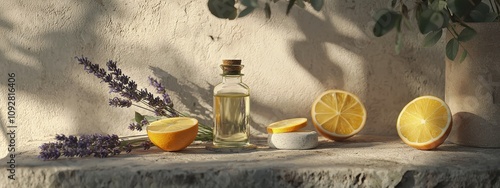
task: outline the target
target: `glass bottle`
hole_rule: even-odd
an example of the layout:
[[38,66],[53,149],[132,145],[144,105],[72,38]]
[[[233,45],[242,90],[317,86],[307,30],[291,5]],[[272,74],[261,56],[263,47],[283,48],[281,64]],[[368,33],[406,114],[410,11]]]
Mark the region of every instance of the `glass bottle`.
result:
[[250,99],[249,87],[242,82],[242,77],[241,70],[243,67],[240,60],[228,59],[230,60],[223,60],[221,67],[223,71],[222,76],[222,82],[214,88],[214,131],[213,145],[218,148],[239,148],[248,146],[250,133],[249,127]]

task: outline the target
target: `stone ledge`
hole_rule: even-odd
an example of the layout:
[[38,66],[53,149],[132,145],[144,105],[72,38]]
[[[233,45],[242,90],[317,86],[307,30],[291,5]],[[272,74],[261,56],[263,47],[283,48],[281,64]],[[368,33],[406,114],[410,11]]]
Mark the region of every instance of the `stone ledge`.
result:
[[[183,187],[399,187],[500,187],[500,149],[488,149],[464,147],[448,143],[432,151],[420,151],[405,145],[397,138],[366,136],[357,136],[345,142],[333,142],[322,139],[318,148],[311,150],[278,150],[270,149],[264,145],[266,139],[257,139],[258,149],[252,152],[242,153],[215,153],[204,149],[205,144],[195,144],[180,152],[163,152],[156,148],[146,151],[135,151],[131,153],[105,159],[89,158],[60,159],[53,161],[40,161],[36,157],[38,151],[36,147],[43,141],[33,141],[17,157],[16,180],[8,180],[6,169],[1,170],[0,182],[7,182],[8,187],[68,187],[72,186],[97,187],[162,187],[166,186]],[[5,157],[1,161],[5,169]]]

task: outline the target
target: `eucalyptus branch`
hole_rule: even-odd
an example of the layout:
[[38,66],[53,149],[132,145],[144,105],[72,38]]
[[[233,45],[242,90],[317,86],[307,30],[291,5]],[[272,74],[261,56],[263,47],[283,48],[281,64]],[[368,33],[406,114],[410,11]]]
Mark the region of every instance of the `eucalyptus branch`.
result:
[[[447,57],[455,59],[458,50],[461,46],[465,50],[463,44],[467,41],[474,37],[477,33],[474,29],[469,26],[468,22],[483,22],[500,21],[500,0],[489,0],[489,2],[478,2],[478,0],[470,1],[423,0],[413,0],[414,5],[410,10],[405,5],[409,1],[397,0],[390,0],[392,9],[383,8],[377,11],[374,17],[376,21],[373,30],[373,34],[377,37],[383,36],[396,28],[399,35],[402,32],[400,27],[401,21],[398,17],[403,17],[402,23],[406,23],[405,19],[408,12],[414,11],[415,15],[414,19],[416,21],[421,34],[426,35],[423,45],[433,45],[441,38],[442,30],[446,28],[453,37],[453,41],[448,41],[447,46]],[[466,28],[459,33],[455,28],[459,25]],[[396,37],[396,51],[397,49],[399,37]],[[462,59],[468,55],[463,54]]]
[[454,26],[450,25],[448,25],[447,28],[448,32],[449,30],[451,35],[452,33],[453,37],[454,38],[458,39],[459,34],[458,33],[455,29]]
[[[453,26],[451,26],[450,25],[447,29],[449,33],[453,35],[453,38],[457,39],[459,45],[464,51],[468,51],[467,50],[463,44],[463,41],[462,43],[459,39],[458,41],[458,35],[459,37],[458,33]],[[469,58],[473,60],[474,59],[472,55],[468,54],[466,55],[470,57]],[[450,26],[451,28],[450,30]]]

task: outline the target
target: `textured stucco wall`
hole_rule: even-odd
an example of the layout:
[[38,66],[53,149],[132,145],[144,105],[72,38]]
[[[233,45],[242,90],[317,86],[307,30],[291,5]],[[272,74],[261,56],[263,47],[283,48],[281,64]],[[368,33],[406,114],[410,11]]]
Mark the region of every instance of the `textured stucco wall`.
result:
[[241,19],[230,21],[215,18],[209,12],[205,1],[181,0],[163,1],[159,0],[137,1],[133,0],[85,1],[67,0],[55,1],[5,0],[0,7],[0,112],[1,132],[5,136],[7,119],[6,100],[8,72],[16,72],[17,137],[18,143],[60,133],[68,134],[85,133],[113,133],[121,135],[138,134],[127,129],[135,109],[121,109],[109,107],[106,103],[111,96],[106,86],[91,75],[85,73],[73,57],[83,55],[102,65],[109,59],[117,60],[121,69],[142,87],[147,86],[147,75],[157,77],[166,85],[178,110],[194,114],[204,123],[211,124],[212,89],[220,80],[220,70],[218,66],[223,58],[242,58],[244,65],[244,81],[251,87],[252,133],[262,134],[266,125],[277,120],[295,117],[309,117],[311,103],[317,95],[328,89],[343,89],[357,94],[365,104],[368,111],[368,121],[361,134],[396,135],[395,124],[398,113],[407,102],[420,95],[428,94],[444,97],[444,55],[442,42],[432,48],[422,48],[416,31],[405,34],[405,47],[399,56],[394,53],[394,32],[382,38],[376,38],[370,33],[374,22],[371,17],[377,9],[388,5],[388,0],[366,1],[326,1],[322,12],[316,12],[307,6],[306,10],[295,7],[289,16],[284,15],[286,2],[272,4],[273,16],[267,21],[262,11]]

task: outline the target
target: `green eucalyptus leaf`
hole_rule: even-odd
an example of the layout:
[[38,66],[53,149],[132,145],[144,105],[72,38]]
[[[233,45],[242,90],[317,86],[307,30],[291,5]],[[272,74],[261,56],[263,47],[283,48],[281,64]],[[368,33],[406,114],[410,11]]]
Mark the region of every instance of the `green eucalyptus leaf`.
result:
[[431,17],[430,19],[431,23],[435,25],[436,26],[438,27],[436,28],[442,29],[445,24],[445,19],[442,13],[440,12],[434,12]]
[[324,0],[311,0],[310,3],[312,6],[316,11],[320,11],[322,8],[324,4]]
[[159,120],[169,118],[165,116],[151,116],[145,115],[144,118],[145,119],[150,123],[155,122],[153,121],[157,121]]
[[376,21],[376,23],[373,29],[373,32],[375,36],[379,37],[384,35],[393,29],[396,25],[401,20],[402,16],[396,12],[391,10],[385,9],[381,9],[383,10],[379,10],[375,15],[374,18]]
[[447,6],[447,2],[442,0],[436,0],[431,4],[430,8],[435,11],[440,11],[445,10],[443,9]]
[[476,6],[474,10],[471,11],[470,15],[469,15],[473,22],[491,22],[495,20],[498,16],[498,14],[490,11],[490,7],[488,4],[481,2]]
[[464,42],[468,41],[474,37],[477,33],[475,30],[469,27],[465,27],[460,33],[458,37],[458,40],[462,42]]
[[498,14],[494,12],[490,12],[487,16],[485,20],[483,21],[488,22],[493,22],[498,18]]
[[415,18],[418,20],[421,16],[422,13],[424,9],[423,10],[423,5],[420,3],[419,2],[416,6],[415,11]]
[[291,9],[295,3],[296,0],[290,0],[288,6],[287,5],[286,15],[288,15]]
[[433,31],[426,35],[426,37],[424,39],[424,47],[429,47],[434,45],[438,42],[442,35],[442,28],[441,30],[435,31]]
[[238,17],[242,17],[246,16],[255,10],[256,9],[252,7],[248,7],[239,13]]
[[418,23],[419,29],[422,34],[426,34],[432,31],[436,31],[442,28],[445,24],[445,19],[441,12],[434,11],[430,9],[425,9],[422,13],[418,19]]
[[391,7],[394,8],[395,8],[395,6],[397,2],[397,0],[392,0],[391,3]]
[[466,58],[468,54],[467,50],[464,49],[462,54],[460,58],[460,61],[458,62],[462,63]]
[[258,7],[258,0],[240,0],[241,4],[247,7],[251,7],[254,8]]
[[234,20],[237,16],[237,10],[234,6],[235,4],[235,0],[208,0],[207,4],[210,12],[215,16],[219,18]]
[[447,2],[442,0],[440,0],[438,6],[438,11],[440,11],[444,10],[447,6]]
[[481,12],[477,10],[472,10],[469,15],[473,22],[484,22],[486,19],[486,15]]
[[298,6],[302,8],[305,8],[305,4],[303,0],[296,0],[295,4]]
[[490,12],[490,6],[485,3],[481,2],[473,9],[476,10],[486,15],[487,14]]
[[135,119],[134,117],[135,122],[140,123],[145,117],[139,113],[137,112],[135,112]]
[[453,61],[456,57],[458,52],[459,45],[459,41],[456,39],[454,38],[449,41],[448,42],[446,46],[446,55],[449,59]]
[[270,19],[271,15],[271,11],[270,6],[268,2],[265,3],[265,9],[264,7],[266,18],[269,19]]
[[462,18],[466,16],[474,9],[475,5],[479,4],[482,1],[480,0],[448,0],[447,2],[447,6],[450,11],[455,15],[456,15],[460,18]]

